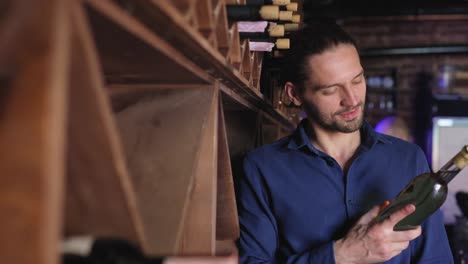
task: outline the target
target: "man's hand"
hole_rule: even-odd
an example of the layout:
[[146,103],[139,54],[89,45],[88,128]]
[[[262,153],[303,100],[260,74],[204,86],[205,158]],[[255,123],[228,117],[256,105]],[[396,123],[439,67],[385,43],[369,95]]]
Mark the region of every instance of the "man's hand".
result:
[[335,258],[336,264],[364,264],[382,262],[386,261],[398,255],[408,247],[410,241],[418,237],[421,233],[421,228],[419,225],[415,230],[401,231],[393,231],[394,226],[401,220],[415,211],[415,205],[409,205],[396,212],[387,219],[374,225],[372,222],[379,213],[379,206],[377,206],[361,217],[359,220],[342,239],[335,241],[334,246]]

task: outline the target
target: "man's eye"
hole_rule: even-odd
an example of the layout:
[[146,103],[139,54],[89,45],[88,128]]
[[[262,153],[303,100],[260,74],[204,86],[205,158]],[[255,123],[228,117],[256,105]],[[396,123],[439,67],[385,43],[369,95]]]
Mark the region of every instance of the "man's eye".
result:
[[362,78],[360,77],[358,78],[354,80],[353,80],[352,84],[360,84],[362,82]]
[[331,95],[335,93],[337,89],[337,87],[335,86],[331,87],[329,87],[322,90],[322,94],[325,95]]

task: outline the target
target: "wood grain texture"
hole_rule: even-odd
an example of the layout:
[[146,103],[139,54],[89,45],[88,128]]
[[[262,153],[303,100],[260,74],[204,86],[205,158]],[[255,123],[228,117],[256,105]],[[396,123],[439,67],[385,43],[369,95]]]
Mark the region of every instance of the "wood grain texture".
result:
[[236,240],[239,236],[239,226],[236,201],[234,189],[233,177],[232,172],[227,135],[222,101],[219,105],[218,142],[218,180],[217,203],[216,230],[216,240]]
[[237,256],[238,252],[238,250],[235,241],[231,240],[220,240],[216,241],[216,256]]
[[73,46],[70,85],[70,119],[68,124],[69,138],[67,187],[65,212],[66,212],[65,236],[86,235],[113,237],[129,240],[146,248],[142,223],[136,205],[135,190],[130,179],[116,126],[107,94],[104,89],[102,75],[93,41],[84,11],[80,5],[75,4],[73,11]]
[[198,156],[201,142],[202,132],[207,125],[210,108],[214,95],[212,86],[200,86],[196,88],[183,88],[177,89],[160,87],[141,94],[116,114],[133,183],[137,191],[137,200],[149,246],[147,253],[159,255],[173,255],[177,252],[181,237],[188,204],[193,186],[194,172],[197,168]]
[[233,45],[230,38],[228,21],[227,16],[227,12],[225,3],[223,0],[219,0],[216,4],[214,11],[216,21],[215,24],[215,28],[218,47],[219,52],[225,57],[227,57],[230,49]]
[[208,120],[204,128],[200,139],[201,143],[199,148],[196,167],[194,171],[193,188],[190,197],[187,213],[185,217],[182,237],[177,255],[215,255],[216,229],[217,190],[218,160],[218,122],[219,102],[218,97],[219,91],[215,88],[213,98],[210,109]]
[[[28,16],[18,18],[23,20],[20,24],[21,32],[11,33],[9,41],[14,41],[17,45],[1,45],[3,54],[8,54],[8,60],[0,60],[0,66],[4,79],[2,83],[0,130],[0,146],[2,150],[0,154],[0,210],[2,214],[0,229],[0,254],[2,263],[37,264],[55,264],[60,262],[57,250],[61,233],[62,219],[61,213],[63,193],[66,107],[68,66],[69,62],[69,11],[67,1],[51,0],[31,1],[17,0],[14,6],[26,8],[18,12],[24,11]],[[14,20],[19,17],[9,17]]]
[[[202,70],[194,63],[182,55],[180,50],[176,49],[154,33],[138,19],[132,16],[122,7],[109,0],[88,0],[87,2],[91,8],[87,10],[90,17],[90,21],[96,41],[97,48],[102,59],[103,66],[103,70],[107,80],[114,82],[180,83],[191,84],[206,84],[212,80],[207,73]],[[141,5],[128,4],[138,12],[136,8]]]
[[212,0],[198,0],[196,6],[196,13],[198,24],[198,29],[200,32],[205,38],[209,36],[214,30],[215,24],[213,11]]

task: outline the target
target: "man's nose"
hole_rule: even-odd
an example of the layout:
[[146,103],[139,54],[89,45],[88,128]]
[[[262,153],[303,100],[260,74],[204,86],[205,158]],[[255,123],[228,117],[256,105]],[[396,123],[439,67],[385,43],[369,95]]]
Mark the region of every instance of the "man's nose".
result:
[[342,91],[343,91],[342,95],[342,99],[341,102],[342,106],[354,106],[358,104],[358,99],[356,95],[355,96],[355,92],[352,87],[348,86],[344,87],[343,87]]

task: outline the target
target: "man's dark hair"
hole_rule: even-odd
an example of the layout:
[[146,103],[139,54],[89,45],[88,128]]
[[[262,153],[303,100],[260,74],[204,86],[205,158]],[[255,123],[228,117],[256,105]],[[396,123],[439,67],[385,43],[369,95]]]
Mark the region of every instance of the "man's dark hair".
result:
[[318,23],[309,24],[296,33],[291,42],[291,48],[287,54],[286,59],[281,71],[281,78],[284,83],[288,81],[291,82],[298,87],[301,92],[303,91],[303,84],[307,79],[307,67],[306,60],[311,56],[320,54],[341,44],[346,44],[353,45],[358,50],[357,44],[354,39],[339,26],[337,24],[328,22],[316,22]]

